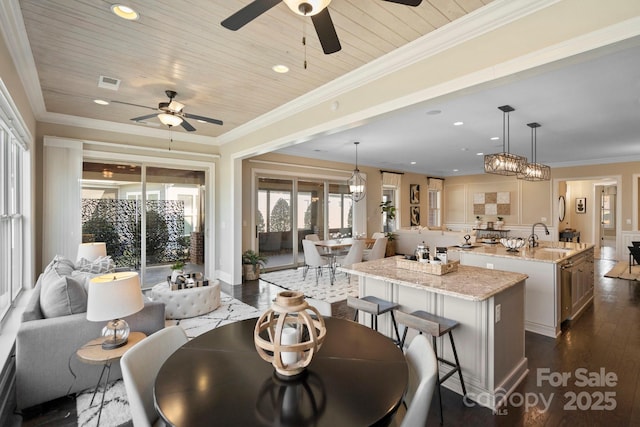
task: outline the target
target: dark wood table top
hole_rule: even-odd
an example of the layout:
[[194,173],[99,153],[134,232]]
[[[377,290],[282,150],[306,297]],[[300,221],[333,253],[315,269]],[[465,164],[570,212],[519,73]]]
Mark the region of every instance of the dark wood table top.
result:
[[283,381],[275,377],[273,366],[259,357],[254,345],[253,334],[256,318],[240,321],[207,332],[185,344],[166,361],[159,372],[154,387],[155,406],[165,421],[173,426],[304,426],[351,427],[387,424],[400,404],[408,384],[408,367],[402,351],[386,337],[358,323],[338,318],[325,318],[327,329],[325,342],[308,367],[304,378],[293,381]]

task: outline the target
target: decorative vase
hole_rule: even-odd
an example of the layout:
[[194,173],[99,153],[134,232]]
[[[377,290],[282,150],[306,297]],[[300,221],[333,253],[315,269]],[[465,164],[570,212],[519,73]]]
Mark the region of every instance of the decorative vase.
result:
[[315,307],[311,306],[305,301],[303,293],[294,291],[283,291],[278,294],[272,307],[263,313],[256,323],[254,331],[254,343],[260,357],[274,366],[277,375],[283,379],[291,379],[298,378],[303,373],[315,354],[321,347],[326,335],[326,329],[323,317]]
[[171,278],[171,282],[174,283],[176,283],[178,276],[184,274],[184,271],[180,269],[181,270],[175,269],[177,270],[172,270]]
[[482,223],[482,221],[478,220],[476,220],[475,223],[475,227],[476,231],[477,229],[481,229]]
[[502,229],[504,225],[504,221],[496,221],[495,224],[496,229],[500,230]]
[[243,264],[243,268],[244,272],[245,280],[255,280],[259,279],[260,275],[260,265],[258,264],[255,265],[251,264]]

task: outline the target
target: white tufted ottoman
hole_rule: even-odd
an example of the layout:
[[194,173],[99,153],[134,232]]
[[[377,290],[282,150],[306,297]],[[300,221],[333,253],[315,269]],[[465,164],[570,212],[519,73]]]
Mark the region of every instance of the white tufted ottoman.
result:
[[168,283],[160,283],[152,287],[149,297],[154,301],[159,301],[165,303],[165,315],[166,319],[180,319],[193,317],[211,312],[220,306],[220,284],[218,280],[209,281],[209,286],[188,288],[180,290],[170,290]]

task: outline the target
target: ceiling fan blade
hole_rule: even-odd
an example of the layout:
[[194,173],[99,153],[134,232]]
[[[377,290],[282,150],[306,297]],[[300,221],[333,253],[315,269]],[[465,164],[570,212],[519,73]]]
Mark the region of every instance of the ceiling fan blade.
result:
[[420,4],[422,0],[383,0],[386,1],[404,5],[417,7],[416,6],[420,5]]
[[131,103],[120,101],[114,100],[110,100],[111,103],[115,103],[132,106],[149,109],[153,110],[157,110],[157,108]]
[[325,54],[332,54],[342,49],[334,26],[328,8],[322,9],[322,11],[315,15],[311,16],[317,34]]
[[190,118],[196,120],[202,121],[213,124],[222,125],[223,125],[223,121],[216,119],[200,116],[197,115],[184,113],[184,117]]
[[190,132],[197,130],[190,124],[185,120],[183,119],[181,126],[186,130]]
[[281,2],[281,0],[254,0],[254,1],[221,22],[222,26],[230,30],[236,31],[262,14],[266,12]]
[[143,121],[150,118],[158,116],[157,115],[157,113],[152,114],[138,117],[136,117],[129,120],[133,121],[137,121],[135,122],[142,121]]

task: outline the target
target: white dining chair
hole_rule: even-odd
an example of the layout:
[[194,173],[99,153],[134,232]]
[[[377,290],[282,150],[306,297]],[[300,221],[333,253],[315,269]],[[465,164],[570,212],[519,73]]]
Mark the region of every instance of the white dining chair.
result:
[[382,232],[374,232],[372,235],[372,239],[376,239],[384,237],[386,237],[384,233]]
[[438,373],[436,355],[428,339],[425,335],[416,335],[409,346],[405,354],[409,368],[409,382],[406,394],[404,399],[404,403],[407,409],[404,417],[399,427],[407,427],[426,426],[428,414],[436,385],[436,380]]
[[303,280],[306,280],[306,276],[309,268],[314,268],[316,275],[316,285],[318,282],[318,277],[323,267],[329,267],[329,260],[325,257],[321,256],[314,242],[306,239],[302,241],[305,260],[305,265],[303,271]]
[[134,427],[142,427],[153,426],[159,418],[154,406],[153,389],[156,377],[161,367],[171,354],[188,341],[186,334],[180,326],[169,326],[147,337],[135,345],[124,354],[120,361],[121,370]]
[[388,237],[381,237],[381,238],[377,238],[373,246],[370,250],[364,251],[363,256],[363,261],[369,261],[384,258],[385,256]]
[[316,234],[308,234],[305,236],[305,240],[318,241],[320,240],[318,235]]
[[332,308],[331,303],[326,301],[312,298],[304,297],[308,304],[316,308],[322,316],[326,316],[331,317],[332,315]]
[[[342,266],[345,265],[350,265],[361,262],[363,258],[364,248],[364,240],[354,240],[348,252],[345,256],[338,259],[338,264]],[[350,284],[350,280],[351,274],[347,273],[348,278]]]

